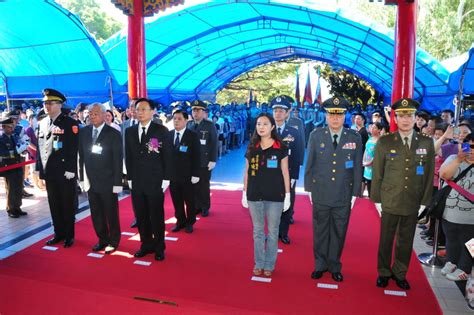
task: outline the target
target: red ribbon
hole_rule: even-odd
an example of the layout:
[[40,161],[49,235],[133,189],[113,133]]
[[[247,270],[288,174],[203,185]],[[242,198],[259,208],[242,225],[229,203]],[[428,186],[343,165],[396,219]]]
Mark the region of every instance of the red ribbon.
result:
[[0,172],[8,171],[9,170],[22,167],[26,165],[31,164],[37,162],[34,160],[31,160],[27,161],[15,164],[9,165],[4,167],[0,167]]

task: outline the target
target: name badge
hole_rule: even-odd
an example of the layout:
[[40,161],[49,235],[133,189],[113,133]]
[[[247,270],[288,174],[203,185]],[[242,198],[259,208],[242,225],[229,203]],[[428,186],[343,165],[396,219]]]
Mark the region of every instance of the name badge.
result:
[[345,163],[345,167],[346,169],[350,169],[353,168],[354,165],[352,160],[347,161]]
[[207,142],[206,139],[200,139],[201,146],[202,145],[206,145]]
[[288,149],[288,154],[290,157],[291,153],[291,149]]
[[186,153],[188,149],[188,146],[181,145],[179,148],[179,151],[182,152]]
[[419,175],[424,175],[424,170],[423,166],[419,165],[420,166],[417,166],[416,170],[416,174]]
[[53,143],[53,149],[56,150],[62,149],[63,145],[64,144],[60,141],[54,140]]
[[278,166],[278,160],[268,159],[267,160],[267,168],[277,168]]
[[92,153],[97,154],[101,154],[103,149],[100,145],[93,145],[92,148]]

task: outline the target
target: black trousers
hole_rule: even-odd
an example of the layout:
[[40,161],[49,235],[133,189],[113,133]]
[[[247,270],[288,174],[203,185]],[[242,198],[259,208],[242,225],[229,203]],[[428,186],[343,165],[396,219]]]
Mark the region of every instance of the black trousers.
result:
[[117,248],[120,242],[121,234],[118,207],[118,195],[114,193],[101,193],[95,192],[88,190],[88,196],[91,212],[91,216],[94,228],[100,244],[105,245],[110,245]]
[[141,249],[147,251],[153,251],[158,254],[161,254],[165,249],[165,243],[164,238],[165,234],[164,209],[164,196],[161,188],[152,194],[146,194],[143,192],[132,189],[132,202],[137,217],[137,221],[141,242]]
[[1,175],[5,177],[5,185],[7,200],[7,211],[11,211],[13,212],[21,210],[22,201],[23,181],[23,172],[22,168],[17,168],[5,172]]
[[51,214],[54,227],[55,237],[70,239],[74,238],[74,232],[75,214],[77,211],[78,199],[77,192],[77,182],[76,177],[68,181],[64,176],[64,179],[49,179],[45,180]]
[[200,167],[200,180],[195,186],[195,208],[199,210],[207,209],[206,210],[210,209],[211,204],[210,199],[210,185],[211,171],[209,171],[207,167]]
[[279,236],[282,237],[288,236],[289,229],[290,225],[290,220],[294,213],[295,195],[296,181],[294,185],[290,187],[290,200],[291,202],[290,207],[287,211],[283,212],[282,213],[279,228]]
[[170,181],[170,191],[175,211],[175,216],[177,220],[177,226],[182,227],[189,225],[193,225],[196,221],[196,211],[194,203],[194,186],[191,182],[187,183],[175,181]]
[[[409,265],[412,252],[413,242],[417,221],[417,214],[416,210],[412,215],[405,216],[390,214],[382,211],[380,236],[380,240],[378,252],[378,273],[380,276],[389,277],[393,275],[398,279],[404,280],[405,278]],[[392,255],[394,239],[396,236],[396,240],[393,263],[392,262]]]
[[442,225],[446,235],[446,256],[448,261],[456,265],[460,269],[469,274],[471,273],[473,264],[473,260],[470,254],[465,245],[465,243],[474,237],[474,225],[466,224],[461,224],[453,223],[446,221],[444,218],[442,221]]

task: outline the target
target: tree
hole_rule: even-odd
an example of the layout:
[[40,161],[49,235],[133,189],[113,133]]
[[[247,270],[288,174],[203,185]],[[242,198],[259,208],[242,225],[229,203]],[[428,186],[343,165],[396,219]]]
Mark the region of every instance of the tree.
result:
[[90,33],[95,37],[96,41],[100,44],[112,35],[122,29],[124,25],[115,19],[111,17],[105,12],[102,11],[96,0],[57,0],[62,6],[75,14],[77,14]]

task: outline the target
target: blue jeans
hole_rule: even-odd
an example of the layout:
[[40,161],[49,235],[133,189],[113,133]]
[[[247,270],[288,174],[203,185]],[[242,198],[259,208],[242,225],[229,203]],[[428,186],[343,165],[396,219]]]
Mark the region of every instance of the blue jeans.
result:
[[[274,270],[277,256],[278,246],[278,235],[280,222],[283,206],[283,202],[259,201],[248,201],[251,216],[253,225],[254,252],[255,268],[273,271]],[[266,216],[268,231],[268,235],[265,248],[265,231],[264,227],[265,223],[265,218]]]

